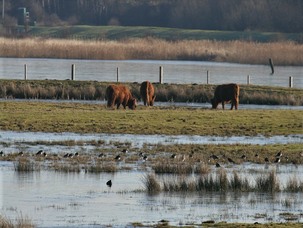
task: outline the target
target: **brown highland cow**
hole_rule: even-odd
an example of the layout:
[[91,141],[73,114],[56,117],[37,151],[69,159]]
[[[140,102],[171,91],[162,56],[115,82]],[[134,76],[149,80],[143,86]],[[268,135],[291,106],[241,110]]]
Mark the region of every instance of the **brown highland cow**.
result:
[[136,108],[137,104],[136,100],[132,95],[130,91],[126,86],[122,85],[109,85],[106,90],[107,107],[109,107],[113,108],[115,104],[116,105],[118,110],[121,104],[123,106],[125,110],[127,105],[129,108],[134,110]]
[[224,104],[230,102],[231,102],[231,110],[232,110],[234,106],[236,110],[238,109],[239,99],[239,95],[240,87],[236,84],[224,84],[222,85],[218,85],[215,90],[214,97],[212,100],[211,98],[212,108],[217,108],[218,104],[221,103],[222,103],[222,107],[224,110]]
[[154,86],[149,81],[145,81],[141,83],[140,91],[141,97],[143,101],[145,106],[153,106],[156,95],[155,97],[154,92],[155,94]]

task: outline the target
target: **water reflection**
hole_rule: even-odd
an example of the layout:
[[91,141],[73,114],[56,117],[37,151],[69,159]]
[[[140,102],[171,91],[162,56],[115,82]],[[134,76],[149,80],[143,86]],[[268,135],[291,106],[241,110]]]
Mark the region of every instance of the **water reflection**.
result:
[[[29,217],[37,226],[82,226],[105,225],[111,224],[117,226],[124,226],[131,222],[140,222],[146,224],[154,224],[163,219],[170,221],[170,224],[176,225],[192,223],[197,224],[207,220],[234,222],[285,222],[287,218],[283,217],[282,213],[288,212],[295,217],[295,221],[303,222],[303,194],[279,192],[275,194],[234,192],[220,193],[209,192],[197,193],[161,193],[157,195],[148,195],[144,190],[143,179],[146,172],[120,172],[113,174],[64,173],[60,172],[45,171],[26,173],[16,173],[12,167],[0,167],[0,178],[2,175],[3,201],[0,210],[1,214],[13,218],[21,213]],[[282,165],[277,173],[278,177],[282,182],[285,174],[301,176],[303,165],[289,172],[289,167]],[[263,166],[247,164],[248,169],[247,173],[252,173],[251,169],[262,170]],[[114,185],[109,189],[106,183],[110,178]],[[243,167],[238,166],[234,168],[243,172]]]
[[[102,140],[107,144],[118,142],[128,143],[133,147],[137,147],[141,148],[144,144],[162,144],[166,145],[175,144],[247,144],[260,145],[279,144],[298,143],[302,143],[303,139],[303,134],[283,136],[273,136],[269,137],[261,136],[234,136],[228,137],[210,136],[188,135],[175,135],[171,136],[167,135],[143,135],[121,134],[82,134],[66,132],[62,133],[25,132],[5,131],[0,131],[0,142],[6,145],[5,151],[8,152],[16,151],[16,148],[27,148],[29,143],[31,145],[28,152],[35,152],[41,149],[47,150],[51,153],[58,153],[65,149],[81,150],[82,154],[88,152],[94,149],[94,146],[86,145],[85,147],[73,146],[68,147],[52,145],[51,146],[43,145],[43,142],[50,142],[77,141],[85,143],[85,142]],[[39,142],[39,146],[32,145],[32,142]],[[146,140],[148,137],[148,143]]]

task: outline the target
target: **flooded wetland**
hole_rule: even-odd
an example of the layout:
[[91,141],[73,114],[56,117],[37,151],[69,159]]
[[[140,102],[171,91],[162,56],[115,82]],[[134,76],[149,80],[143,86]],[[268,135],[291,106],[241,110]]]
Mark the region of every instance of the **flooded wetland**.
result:
[[[57,99],[49,100],[7,100],[9,89],[5,91],[6,97],[0,101],[0,214],[15,224],[18,218],[27,218],[37,227],[124,227],[168,225],[177,226],[199,226],[209,223],[214,226],[220,223],[250,224],[287,223],[289,227],[303,223],[303,134],[301,96],[302,81],[301,77],[302,67],[291,67],[295,80],[293,94],[286,94],[292,90],[285,89],[275,97],[293,98],[294,107],[283,101],[283,106],[258,105],[254,103],[241,104],[238,111],[211,110],[209,103],[176,102],[167,95],[165,103],[159,102],[153,107],[146,108],[140,104],[137,110],[108,110],[103,99],[85,101]],[[0,78],[4,75],[22,77],[22,71],[11,64],[29,64],[29,77],[40,80],[54,78],[52,70],[48,70],[52,75],[41,74],[41,66],[68,70],[57,73],[54,81],[46,80],[50,84],[69,77],[70,63],[77,63],[77,79],[114,82],[116,66],[121,68],[121,81],[142,81],[139,66],[152,74],[148,76],[151,81],[157,81],[160,62],[122,61],[82,61],[78,60],[50,61],[51,63],[65,65],[57,68],[39,59],[1,59],[8,64],[0,73]],[[242,75],[243,70],[236,64],[216,64],[185,62],[176,69],[175,62],[165,61],[165,82],[175,81],[175,77],[180,79],[177,83],[201,83],[207,70],[211,71],[211,83],[227,83],[231,74],[238,78],[230,80],[245,84],[247,75]],[[267,74],[268,67],[244,65],[245,70],[258,84],[282,86],[287,86],[289,76],[281,70],[291,70],[286,67],[277,67],[277,78]],[[246,86],[246,96],[253,94],[256,87]],[[31,93],[36,89],[35,85],[21,87]],[[19,91],[14,82],[5,87]],[[184,69],[192,75],[184,81]],[[133,83],[131,88],[138,87],[138,83]],[[96,83],[97,89],[103,87]]]
[[[301,152],[302,135],[293,135],[276,137],[239,137],[234,140],[230,137],[141,135],[57,133],[0,131],[0,137],[2,154],[0,172],[2,198],[1,214],[13,219],[22,216],[28,216],[34,224],[40,227],[49,227],[76,226],[95,227],[111,225],[116,226],[126,226],[136,222],[149,227],[163,221],[168,221],[170,225],[198,225],[206,221],[221,222],[267,223],[274,222],[303,222],[303,187],[302,170],[303,156]],[[277,189],[258,190],[257,183],[271,175],[273,174],[276,181],[268,183],[277,185]],[[226,178],[226,186],[231,186],[237,175],[239,181],[249,185],[250,189],[223,188],[222,179]],[[160,186],[160,191],[149,192],[147,181],[151,174]],[[213,187],[198,189],[202,177],[213,182]],[[276,153],[279,149],[284,152],[279,163],[275,163]],[[111,187],[105,185],[109,179],[113,182]],[[275,149],[265,150],[271,144]],[[264,161],[265,156],[269,158],[269,162]],[[215,184],[222,186],[216,190]],[[144,138],[152,138],[147,142]],[[221,167],[215,167],[218,162]],[[246,154],[245,159],[241,154]],[[229,156],[234,160],[228,160]],[[233,150],[234,154],[228,151]]]

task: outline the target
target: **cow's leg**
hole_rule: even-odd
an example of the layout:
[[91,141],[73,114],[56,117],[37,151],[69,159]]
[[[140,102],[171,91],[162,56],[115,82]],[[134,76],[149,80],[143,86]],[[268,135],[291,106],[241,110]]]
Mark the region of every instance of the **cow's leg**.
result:
[[238,109],[239,99],[238,97],[235,102],[235,109],[237,110]]
[[224,100],[222,103],[222,108],[224,111]]
[[124,109],[126,109],[127,103],[128,102],[122,102],[122,105]]
[[109,108],[113,108],[114,109],[116,99],[115,98],[113,99],[108,102],[108,106]]
[[235,102],[234,100],[231,100],[231,106],[230,110],[232,110],[234,106]]

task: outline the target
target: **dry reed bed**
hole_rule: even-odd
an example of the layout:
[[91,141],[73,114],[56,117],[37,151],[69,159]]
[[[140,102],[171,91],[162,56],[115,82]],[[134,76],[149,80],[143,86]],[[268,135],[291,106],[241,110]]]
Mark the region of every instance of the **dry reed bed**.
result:
[[60,58],[114,60],[138,59],[163,60],[197,60],[218,61],[257,64],[268,64],[268,58],[273,58],[275,65],[303,65],[303,44],[299,44],[287,41],[282,42],[262,43],[243,41],[221,41],[199,40],[191,40],[169,41],[153,38],[140,38],[117,41],[109,40],[96,41],[78,40],[49,39],[35,38],[15,39],[0,38],[0,48],[2,57],[35,58]]

